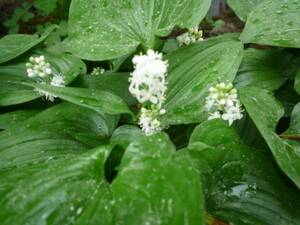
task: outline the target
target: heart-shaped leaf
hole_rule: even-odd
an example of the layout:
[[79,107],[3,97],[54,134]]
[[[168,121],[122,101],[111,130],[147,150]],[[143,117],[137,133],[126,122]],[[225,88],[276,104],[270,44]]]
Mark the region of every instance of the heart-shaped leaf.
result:
[[208,89],[218,83],[224,81],[232,82],[240,65],[242,58],[243,47],[241,43],[226,37],[221,37],[210,39],[201,43],[177,50],[166,56],[169,64],[167,79],[168,83],[166,97],[165,107],[167,112],[163,118],[163,123],[168,125],[170,124],[193,123],[200,122],[207,118],[207,114],[204,109],[205,97],[209,94]]
[[203,179],[206,192],[206,208],[210,214],[236,225],[296,225],[300,223],[299,204],[300,199],[298,190],[291,189],[286,183],[286,180],[282,179],[280,174],[276,166],[268,156],[264,155],[262,151],[251,148],[242,143],[237,133],[223,121],[219,120],[215,120],[205,122],[197,127],[194,131],[191,138],[187,153],[193,157]]
[[266,0],[252,11],[249,15],[245,28],[242,33],[240,38],[243,43],[256,43],[266,45],[270,45],[284,47],[291,47],[300,48],[300,39],[298,38],[300,34],[300,12],[299,14],[300,6],[300,1],[296,0],[275,1],[271,0]]
[[48,28],[40,37],[36,35],[16,34],[8,35],[0,39],[0,50],[1,48],[0,57],[0,64],[15,58],[20,55],[24,53],[32,48],[47,38],[47,36],[57,27],[54,25]]
[[242,102],[251,118],[262,135],[267,143],[271,151],[279,166],[290,178],[300,188],[300,159],[299,150],[300,146],[298,141],[291,141],[285,140],[281,138],[275,133],[275,129],[279,119],[283,116],[284,112],[282,105],[273,97],[271,93],[265,90],[258,88],[251,87],[247,88],[240,89],[240,97]]
[[[17,224],[46,224],[50,225],[59,224],[74,224],[74,222],[80,215],[85,207],[96,201],[97,194],[101,189],[101,193],[105,193],[106,188],[106,184],[103,178],[104,174],[103,165],[109,153],[110,149],[106,147],[102,147],[84,152],[78,152],[74,155],[70,155],[64,148],[68,146],[73,150],[71,145],[66,143],[60,149],[65,157],[62,159],[51,160],[24,167],[7,170],[0,170],[1,177],[0,188],[0,200],[2,207],[0,215],[2,225]],[[20,156],[20,151],[11,150]],[[101,218],[104,223],[106,218]],[[28,155],[35,157],[32,153]],[[90,221],[88,224],[95,224]],[[51,144],[61,144],[58,142]],[[1,160],[5,158],[1,157]]]
[[190,28],[198,25],[204,17],[209,9],[210,4],[210,0],[143,0],[139,1],[133,0],[109,0],[92,0],[88,3],[78,0],[73,0],[70,8],[69,29],[69,47],[74,54],[84,59],[91,60],[103,60],[112,59],[132,53],[140,44],[146,48],[155,48],[158,37],[165,36],[169,34],[176,25],[185,28]]
[[[119,172],[112,184],[108,184],[105,179],[104,169],[105,161],[110,151],[109,146],[103,146],[83,153],[78,151],[76,155],[71,155],[66,151],[61,152],[65,157],[24,166],[24,162],[20,158],[16,168],[0,170],[0,201],[3,207],[0,213],[1,222],[3,225],[14,224],[83,224],[96,225],[100,224],[139,225],[145,223],[153,224],[180,225],[187,223],[193,225],[204,224],[203,219],[204,214],[201,181],[189,157],[177,154],[174,147],[165,134],[158,134],[153,136],[140,138],[129,145],[119,168]],[[7,153],[19,155],[23,153],[15,149],[5,149]],[[27,152],[28,156],[36,157],[34,154]],[[47,154],[48,150],[39,154]],[[0,155],[2,160],[6,155]],[[8,163],[8,168],[13,165]]]

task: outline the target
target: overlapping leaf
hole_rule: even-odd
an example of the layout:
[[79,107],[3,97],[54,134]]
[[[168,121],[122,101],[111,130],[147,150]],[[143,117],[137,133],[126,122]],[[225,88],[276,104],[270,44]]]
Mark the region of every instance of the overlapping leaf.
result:
[[106,73],[100,76],[93,76],[85,75],[79,76],[79,77],[74,85],[80,87],[96,89],[110,92],[115,94],[122,98],[126,103],[130,105],[137,102],[134,98],[130,93],[128,89],[129,87],[128,74],[126,73]]
[[[142,138],[133,142],[127,149],[119,169],[119,173],[111,185],[105,181],[104,164],[110,150],[110,146],[105,146],[71,155],[65,150],[60,153],[66,157],[53,160],[39,162],[29,165],[21,159],[15,164],[16,168],[11,168],[12,164],[7,165],[10,169],[0,170],[0,192],[2,208],[0,216],[3,225],[32,223],[47,224],[83,224],[96,225],[100,224],[111,225],[117,224],[122,225],[139,225],[143,223],[171,225],[181,225],[185,223],[193,225],[203,224],[203,200],[201,182],[196,170],[192,166],[189,157],[177,155],[173,145],[163,133],[148,138]],[[20,156],[21,152],[16,149],[5,150]],[[36,157],[34,153],[27,152],[28,156]],[[39,154],[46,156],[49,149]],[[2,154],[0,160],[4,159]]]
[[[86,206],[91,204],[100,190],[105,192],[105,186],[103,166],[106,158],[109,152],[109,148],[103,147],[99,148],[75,155],[69,155],[66,150],[62,153],[65,157],[62,159],[52,160],[25,167],[8,170],[0,170],[1,177],[0,188],[0,200],[2,207],[0,215],[2,225],[19,224],[73,224],[80,215]],[[106,218],[101,218],[104,223]],[[30,156],[35,156],[31,153]],[[5,159],[1,157],[1,160]]]
[[40,112],[40,110],[17,110],[19,111],[15,111],[6,113],[0,115],[0,129],[8,129],[23,121],[24,121],[34,116]]
[[259,150],[250,148],[242,143],[237,133],[223,121],[219,120],[214,120],[205,122],[197,127],[193,133],[190,142],[187,153],[193,157],[203,178],[206,192],[206,205],[208,212],[224,220],[236,225],[295,225],[299,224],[300,220],[299,207],[299,194],[298,190],[291,189],[286,185],[286,181],[281,179],[281,176],[277,168],[271,160]]
[[[241,100],[250,116],[267,143],[271,151],[279,166],[299,188],[300,186],[300,164],[299,143],[295,141],[289,141],[281,138],[275,133],[275,129],[279,119],[283,116],[284,112],[282,105],[273,97],[271,93],[265,90],[258,88],[245,88],[241,89],[240,94]],[[293,117],[296,115],[295,112]]]
[[33,84],[26,83],[26,85],[34,87],[39,90],[41,90],[51,94],[69,102],[85,107],[92,109],[100,113],[106,113],[114,115],[123,113],[127,113],[133,116],[135,116],[128,107],[127,105],[121,98],[114,94],[106,91],[99,90],[86,88],[66,87],[56,87],[44,84],[39,84],[31,83]]
[[69,31],[69,43],[71,51],[76,55],[82,58],[90,60],[103,60],[116,58],[134,52],[140,44],[146,48],[155,48],[159,37],[168,35],[176,25],[185,28],[190,28],[198,25],[209,9],[210,4],[210,0],[176,0],[172,1],[164,0],[142,0],[138,1],[132,0],[91,0],[87,5],[85,1],[73,0],[70,8]]
[[15,166],[20,166],[24,164],[50,160],[61,157],[67,157],[84,151],[88,149],[96,146],[106,141],[111,134],[117,123],[117,117],[100,114],[88,109],[71,104],[64,103],[50,108],[31,118],[22,122],[17,123],[6,130],[0,133],[0,169]]
[[241,35],[240,39],[245,43],[256,43],[266,45],[270,45],[284,47],[291,47],[300,48],[300,39],[298,38],[300,34],[300,16],[299,12],[300,8],[300,2],[297,0],[290,0],[280,1],[266,0],[252,11],[249,16],[247,21],[246,26]]

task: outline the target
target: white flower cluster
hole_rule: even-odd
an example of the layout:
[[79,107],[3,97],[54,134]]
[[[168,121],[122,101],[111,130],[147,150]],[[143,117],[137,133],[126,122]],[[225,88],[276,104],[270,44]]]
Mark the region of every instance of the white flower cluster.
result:
[[132,95],[137,98],[137,99],[143,106],[140,113],[139,124],[146,135],[150,135],[162,129],[160,125],[159,116],[165,113],[165,110],[161,108],[165,100],[165,94],[167,87],[167,83],[165,78],[167,73],[167,68],[168,66],[167,61],[163,61],[162,54],[157,53],[152,50],[148,50],[146,55],[137,55],[133,58],[133,62],[135,70],[131,73],[129,90]]
[[208,97],[206,97],[206,102],[205,106],[206,110],[210,113],[209,120],[219,118],[228,121],[229,125],[232,125],[233,122],[242,118],[243,117],[241,107],[240,101],[238,100],[237,91],[233,86],[231,83],[226,84],[222,82],[222,83],[217,84],[215,87],[211,87],[209,90],[210,93]]
[[[49,84],[52,86],[63,87],[65,84],[64,77],[58,74],[54,74],[54,72],[51,68],[51,66],[49,63],[45,61],[45,57],[42,55],[40,56],[34,57],[30,57],[28,63],[26,63],[27,73],[28,77],[33,78],[39,83],[44,84]],[[38,89],[36,89],[40,95],[44,96],[47,100],[54,101],[54,100],[57,96],[52,95],[48,92]]]
[[160,121],[159,120],[159,116],[165,114],[166,111],[163,109],[155,109],[155,107],[149,109],[142,107],[139,119],[139,124],[143,131],[147,136],[160,131],[162,130]]
[[105,73],[105,69],[104,69],[100,67],[97,67],[93,68],[93,69],[91,73],[91,75],[97,76]]
[[52,74],[52,71],[49,63],[45,62],[45,57],[41,55],[42,56],[34,57],[30,57],[28,63],[26,63],[27,71],[28,76],[31,78],[35,77],[39,77],[43,78],[47,76],[48,75]]
[[176,38],[179,44],[179,46],[188,45],[198,42],[203,41],[203,34],[202,30],[199,30],[198,27],[196,27],[189,29],[188,32],[182,34]]

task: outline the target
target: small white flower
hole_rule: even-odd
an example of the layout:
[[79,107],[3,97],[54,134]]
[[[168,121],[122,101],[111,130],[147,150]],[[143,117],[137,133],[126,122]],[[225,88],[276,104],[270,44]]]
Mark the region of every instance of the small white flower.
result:
[[210,120],[220,118],[222,117],[221,113],[218,111],[214,111],[216,112],[211,113],[209,117],[208,116],[208,120]]
[[[51,66],[48,62],[45,61],[45,57],[41,55],[42,56],[31,57],[30,56],[29,61],[30,62],[26,63],[28,77],[33,78],[37,78],[35,79],[37,83],[45,84],[49,84],[52,86],[61,87],[65,86],[65,81],[63,76],[56,74],[52,71]],[[40,95],[45,97],[45,99],[50,101],[54,101],[57,96],[55,96],[50,93],[49,92],[38,89],[35,90],[40,94]]]
[[160,122],[157,117],[159,116],[159,112],[158,112],[154,109],[150,109],[142,108],[141,111],[139,119],[139,124],[145,134],[148,136],[160,131],[161,131],[161,126]]
[[133,61],[135,69],[131,74],[131,76],[129,79],[130,83],[129,90],[133,96],[135,96],[140,103],[144,103],[149,102],[153,104],[159,105],[161,106],[165,100],[165,95],[166,87],[167,83],[165,79],[167,71],[167,65],[168,67],[167,61],[162,61],[162,54],[157,53],[152,50],[148,50],[147,55],[138,55],[133,58]]
[[50,64],[45,62],[45,57],[41,55],[41,56],[34,57],[30,57],[28,63],[26,63],[27,73],[29,78],[39,77],[44,78],[49,75],[52,74],[52,70]]
[[55,96],[50,93],[46,91],[44,91],[40,89],[35,89],[39,94],[39,95],[43,96],[46,100],[53,102],[57,96]]
[[188,45],[198,42],[203,41],[203,32],[196,27],[188,30],[188,32],[182,34],[176,38],[179,44],[179,46]]
[[104,69],[100,67],[96,67],[92,69],[94,70],[91,72],[91,75],[97,76],[105,73],[105,69]]
[[208,121],[209,120],[219,118],[224,119],[222,120],[228,121],[230,127],[235,120],[239,120],[243,117],[241,107],[240,101],[238,100],[237,91],[230,82],[228,85],[223,82],[218,84],[214,87],[209,88],[209,92],[210,92],[209,96],[206,97],[205,108],[209,113]]
[[52,86],[63,87],[65,83],[64,78],[63,76],[59,75],[54,75],[51,81],[50,85]]
[[138,123],[141,128],[146,135],[151,135],[157,132],[162,130],[161,124],[159,120],[160,116],[166,113],[166,110],[162,108],[162,106],[165,100],[165,93],[167,89],[166,74],[167,76],[167,68],[168,66],[167,61],[164,61],[161,53],[158,53],[152,50],[148,50],[146,55],[137,55],[133,57],[134,71],[129,75],[131,75],[129,79],[130,83],[129,90],[132,95],[137,99],[139,103],[143,104],[140,114]]

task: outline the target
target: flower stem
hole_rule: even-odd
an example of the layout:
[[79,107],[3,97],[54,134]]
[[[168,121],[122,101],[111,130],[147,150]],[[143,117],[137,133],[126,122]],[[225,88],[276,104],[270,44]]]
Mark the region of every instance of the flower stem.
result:
[[285,139],[297,141],[300,141],[300,135],[286,134],[282,134],[278,136],[280,136],[280,138]]
[[205,216],[206,217],[205,220],[206,225],[229,225],[229,224],[224,222],[217,219],[213,216],[208,213],[206,213]]

